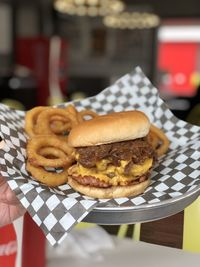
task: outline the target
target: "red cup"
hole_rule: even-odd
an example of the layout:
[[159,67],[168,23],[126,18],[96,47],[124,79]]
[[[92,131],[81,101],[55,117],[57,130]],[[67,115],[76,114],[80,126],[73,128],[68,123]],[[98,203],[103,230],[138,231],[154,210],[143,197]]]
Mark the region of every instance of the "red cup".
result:
[[15,267],[16,258],[17,252],[17,245],[16,234],[14,228],[12,224],[10,224],[0,228],[0,266],[11,267]]

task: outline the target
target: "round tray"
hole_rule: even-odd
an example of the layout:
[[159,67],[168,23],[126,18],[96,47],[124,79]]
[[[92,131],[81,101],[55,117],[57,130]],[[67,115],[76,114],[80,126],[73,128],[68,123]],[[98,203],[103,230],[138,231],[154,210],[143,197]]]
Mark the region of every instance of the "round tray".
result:
[[105,225],[112,225],[129,224],[143,222],[152,221],[164,218],[175,214],[185,209],[189,205],[196,199],[198,198],[200,189],[199,187],[186,193],[179,197],[173,198],[169,200],[158,202],[158,203],[142,205],[124,208],[118,207],[98,207],[91,211],[84,219],[85,222],[87,222]]

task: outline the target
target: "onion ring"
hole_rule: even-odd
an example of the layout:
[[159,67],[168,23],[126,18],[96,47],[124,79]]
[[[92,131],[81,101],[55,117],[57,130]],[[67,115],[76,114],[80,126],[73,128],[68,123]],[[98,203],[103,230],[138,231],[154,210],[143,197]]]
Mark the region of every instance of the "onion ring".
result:
[[80,123],[79,122],[79,113],[75,107],[71,104],[66,107],[66,111],[70,113],[71,115],[72,113],[72,117],[73,115],[75,122],[76,120],[76,124]]
[[60,121],[56,121],[52,122],[50,126],[53,133],[57,135],[58,134],[62,134],[70,131],[72,127],[71,128],[71,123],[66,123],[64,124]]
[[55,120],[50,120],[50,125],[51,129],[54,134],[62,134],[69,131],[69,129],[70,131],[72,127],[71,126],[71,122],[67,121],[66,122],[59,119],[53,119]]
[[[65,132],[69,132],[70,131],[72,127],[71,126],[71,122],[65,118],[61,116],[55,115],[50,118],[51,124],[51,128],[53,132],[53,133],[57,134],[61,134]],[[74,106],[70,104],[71,105],[67,106],[66,111],[69,112],[72,116],[74,123],[74,125],[79,123],[78,122],[77,115],[78,113]]]
[[73,117],[77,117],[78,112],[76,108],[71,104],[70,104],[66,107],[66,111],[67,111],[73,115],[75,116]]
[[148,136],[148,142],[150,143],[154,150],[156,150],[158,147],[160,143],[160,141],[159,137],[155,134],[156,133],[150,130]]
[[85,121],[86,120],[85,117],[90,117],[91,119],[98,116],[98,114],[91,110],[86,109],[84,110],[83,110],[79,112],[78,113],[78,121],[81,122]]
[[39,150],[39,154],[47,158],[65,158],[66,156],[66,155],[62,150],[52,147],[44,147]]
[[41,167],[36,167],[27,162],[26,164],[26,168],[28,172],[32,175],[32,177],[39,181],[48,186],[53,187],[61,185],[67,182],[68,178],[68,169],[67,167],[63,168],[63,171],[58,173],[56,172],[52,172],[48,171]]
[[157,156],[159,157],[166,153],[169,147],[169,140],[165,134],[162,130],[158,128],[154,125],[151,124],[150,128],[150,132],[151,132],[156,135],[159,139],[160,141],[155,150],[156,150]]
[[[66,142],[61,140],[56,137],[52,136],[38,136],[28,141],[27,150],[27,154],[28,160],[32,165],[37,166],[51,167],[55,168],[67,166],[69,167],[70,163],[71,165],[73,161],[72,155],[74,149],[70,148]],[[65,157],[62,157],[51,159],[41,155],[39,152],[43,147],[52,147],[56,149],[59,149],[65,153]]]
[[37,106],[39,107],[35,107],[30,110],[26,112],[25,119],[25,131],[29,137],[33,138],[36,134],[35,130],[35,126],[37,122],[37,119],[40,113],[48,108],[44,106]]
[[55,135],[51,128],[51,117],[56,116],[64,117],[62,118],[65,119],[71,124],[71,128],[75,125],[77,124],[75,119],[74,118],[70,113],[63,109],[51,108],[49,108],[40,113],[38,117],[36,126],[35,126],[37,134],[43,135],[46,134],[51,135]]

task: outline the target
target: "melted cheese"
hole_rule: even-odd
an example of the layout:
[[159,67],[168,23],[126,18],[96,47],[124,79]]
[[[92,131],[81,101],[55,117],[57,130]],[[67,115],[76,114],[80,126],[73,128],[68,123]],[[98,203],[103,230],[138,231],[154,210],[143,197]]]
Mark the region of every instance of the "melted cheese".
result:
[[[138,179],[136,178],[146,173],[152,166],[153,162],[152,158],[148,159],[146,159],[142,165],[137,164],[133,165],[132,169],[130,171],[130,176],[125,176],[124,173],[124,169],[128,162],[126,161],[121,161],[121,165],[119,166],[115,166],[107,164],[110,162],[107,160],[101,160],[103,161],[97,163],[95,168],[88,169],[78,164],[77,168],[77,172],[82,176],[93,176],[97,178],[102,181],[106,182],[112,185],[119,185],[117,184],[123,185],[127,184],[127,181]],[[113,178],[108,177],[109,174],[113,174]]]

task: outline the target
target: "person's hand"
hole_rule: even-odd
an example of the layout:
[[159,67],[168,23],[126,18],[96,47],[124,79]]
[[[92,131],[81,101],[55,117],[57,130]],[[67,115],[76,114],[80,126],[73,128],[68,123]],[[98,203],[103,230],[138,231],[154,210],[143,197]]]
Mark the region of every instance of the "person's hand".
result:
[[25,209],[22,206],[12,190],[10,188],[5,179],[1,176],[0,177],[0,227],[13,222],[13,221],[21,216],[25,213]]

